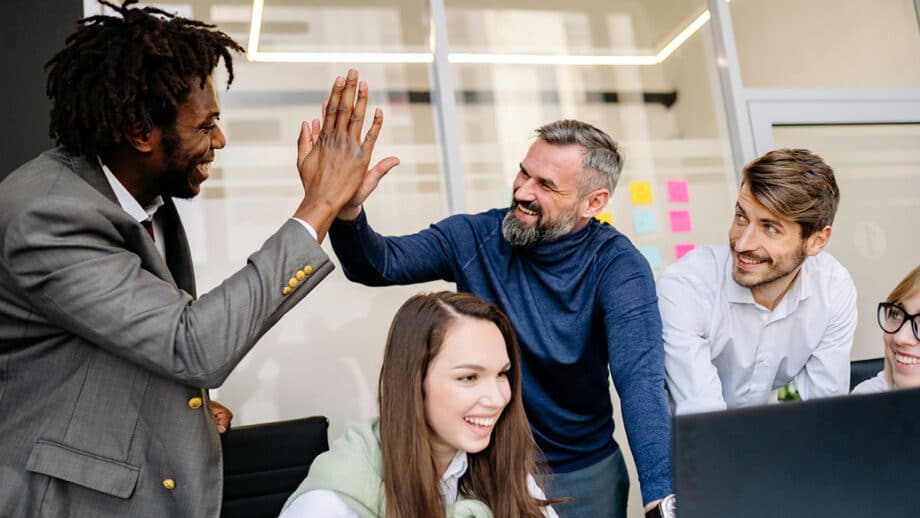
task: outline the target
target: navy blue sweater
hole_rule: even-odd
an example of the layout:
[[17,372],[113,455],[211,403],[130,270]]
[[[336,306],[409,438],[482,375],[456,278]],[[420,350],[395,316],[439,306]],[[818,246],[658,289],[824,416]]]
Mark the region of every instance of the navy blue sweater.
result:
[[470,292],[499,306],[510,318],[521,342],[523,401],[534,435],[554,472],[568,472],[594,464],[617,450],[608,384],[608,366],[619,395],[628,438],[636,462],[645,503],[670,494],[670,413],[666,396],[661,325],[653,277],[649,265],[628,238],[610,226],[594,220],[582,228],[555,241],[530,248],[512,247],[502,236],[500,226],[507,209],[498,209],[479,214],[452,216],[416,234],[399,237],[384,237],[371,230],[364,213],[353,223],[337,221],[330,230],[332,244],[348,279],[372,286],[419,283],[438,279],[456,283],[458,291]]

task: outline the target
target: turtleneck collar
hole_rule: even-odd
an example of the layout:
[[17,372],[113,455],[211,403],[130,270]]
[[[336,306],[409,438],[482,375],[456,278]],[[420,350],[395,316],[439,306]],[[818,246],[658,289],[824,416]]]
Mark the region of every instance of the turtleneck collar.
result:
[[[527,255],[537,263],[552,264],[567,261],[574,255],[584,253],[580,245],[602,224],[593,218],[581,228],[551,241],[542,243],[529,247],[512,247],[514,253]],[[512,245],[502,238],[507,245]]]

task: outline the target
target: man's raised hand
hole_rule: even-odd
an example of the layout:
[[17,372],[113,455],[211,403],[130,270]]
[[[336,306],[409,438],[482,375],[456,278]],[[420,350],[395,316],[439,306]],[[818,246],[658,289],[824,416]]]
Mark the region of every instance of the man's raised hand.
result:
[[[382,160],[369,171],[368,166],[383,120],[381,109],[376,109],[371,125],[362,142],[361,133],[367,104],[368,92],[366,83],[358,82],[358,71],[350,68],[346,78],[338,77],[333,85],[326,107],[322,126],[316,119],[310,124],[303,122],[298,142],[298,167],[304,190],[304,198],[294,215],[309,223],[317,232],[317,238],[321,242],[333,220],[346,204],[353,201],[360,187],[366,187],[366,178],[373,172],[377,180],[399,162],[393,157]],[[370,195],[371,188],[364,196]]]

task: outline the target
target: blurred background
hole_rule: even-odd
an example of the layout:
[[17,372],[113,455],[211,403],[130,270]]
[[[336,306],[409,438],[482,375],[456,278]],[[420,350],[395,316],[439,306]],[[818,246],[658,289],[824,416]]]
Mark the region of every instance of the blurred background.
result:
[[[200,293],[208,290],[236,270],[293,211],[302,195],[295,167],[295,144],[301,120],[317,117],[334,78],[355,66],[370,86],[370,106],[383,108],[385,120],[374,160],[396,154],[401,160],[365,205],[374,227],[384,234],[412,233],[455,212],[476,212],[509,204],[512,180],[538,126],[560,118],[582,119],[608,132],[621,143],[626,158],[623,175],[607,210],[614,224],[640,248],[656,274],[694,246],[726,243],[742,165],[774,147],[806,147],[823,156],[836,172],[843,196],[829,249],[851,271],[859,290],[860,322],[852,359],[880,357],[883,349],[874,317],[875,306],[918,261],[920,248],[913,223],[920,212],[920,33],[915,0],[633,0],[552,2],[545,0],[199,0],[148,4],[217,25],[249,50],[234,60],[235,80],[228,91],[223,68],[217,68],[222,125],[227,139],[200,197],[180,207],[192,243]],[[376,383],[387,327],[398,306],[414,292],[454,288],[444,283],[372,289],[351,283],[337,270],[264,337],[214,396],[235,411],[237,425],[314,415],[329,416],[333,440],[353,421],[376,414]],[[94,0],[16,1],[3,39],[4,59],[16,80],[4,85],[6,133],[0,176],[49,146],[43,65],[63,44],[77,17],[101,12]],[[633,464],[627,462],[632,474],[631,516],[642,516]],[[615,435],[629,455],[622,428]]]

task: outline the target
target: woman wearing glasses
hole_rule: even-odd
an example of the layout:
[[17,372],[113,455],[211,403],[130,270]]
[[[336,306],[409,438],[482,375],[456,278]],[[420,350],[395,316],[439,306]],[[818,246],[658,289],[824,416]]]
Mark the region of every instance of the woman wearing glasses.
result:
[[883,340],[885,345],[884,368],[877,376],[861,383],[855,387],[852,394],[862,394],[880,392],[901,388],[911,388],[920,387],[920,265],[903,279],[890,294],[885,302],[879,304],[877,315],[878,322],[883,332]]

